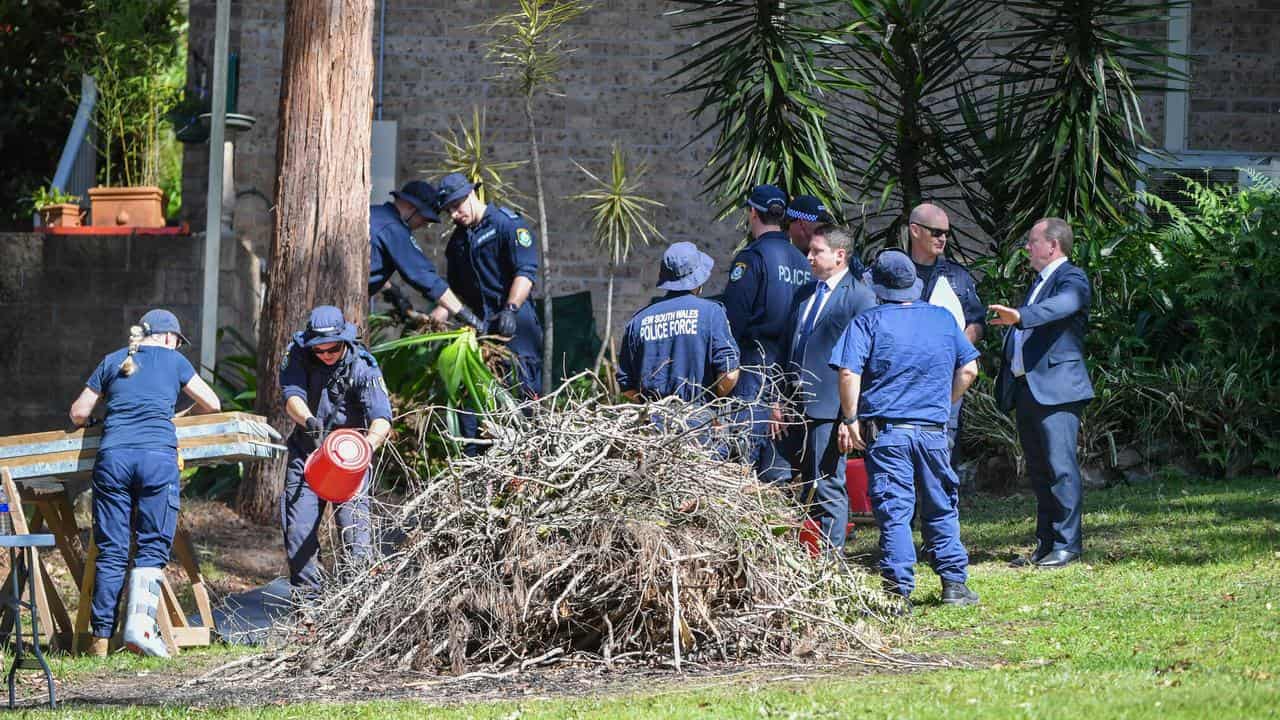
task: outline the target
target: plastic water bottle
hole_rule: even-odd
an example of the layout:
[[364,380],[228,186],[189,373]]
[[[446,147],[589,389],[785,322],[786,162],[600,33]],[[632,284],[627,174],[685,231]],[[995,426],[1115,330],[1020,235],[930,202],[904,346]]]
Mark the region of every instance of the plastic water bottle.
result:
[[0,535],[11,535],[15,532],[9,510],[9,502],[7,496],[3,487],[0,487]]

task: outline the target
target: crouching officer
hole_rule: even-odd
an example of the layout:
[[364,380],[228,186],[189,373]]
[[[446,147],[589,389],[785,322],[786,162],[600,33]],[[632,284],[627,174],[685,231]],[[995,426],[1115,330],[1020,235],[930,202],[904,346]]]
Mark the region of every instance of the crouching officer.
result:
[[478,328],[481,322],[472,311],[463,305],[413,238],[412,232],[427,224],[439,222],[436,188],[426,181],[410,181],[398,192],[392,192],[393,201],[370,207],[370,229],[371,255],[368,293],[371,298],[384,287],[397,271],[412,287],[437,304],[437,308],[430,315],[442,322],[451,314],[456,314],[459,320]]
[[164,568],[169,560],[178,518],[180,468],[176,430],[172,419],[179,392],[188,395],[202,412],[220,411],[219,398],[176,349],[187,342],[176,317],[168,310],[154,309],[145,313],[138,324],[130,328],[129,345],[104,357],[69,410],[75,426],[85,426],[99,397],[105,397],[105,422],[93,469],[93,536],[98,552],[90,616],[94,640],[88,652],[105,657],[116,622],[119,597],[129,559],[131,545],[136,540],[123,635],[124,644],[138,654],[169,656],[155,623]]
[[773,386],[779,382],[781,372],[771,367],[778,363],[787,338],[786,328],[796,292],[811,282],[810,266],[806,258],[791,242],[781,228],[787,207],[787,195],[775,185],[759,185],[752,190],[743,203],[753,241],[735,256],[723,297],[724,305],[734,337],[740,348],[742,366],[765,368],[745,370],[733,394],[750,405],[750,417],[755,444],[751,459],[761,480],[776,483],[789,482],[792,474],[790,465],[775,448],[769,434]]
[[880,304],[855,317],[832,352],[831,365],[840,372],[840,393],[843,419],[839,432],[841,451],[866,450],[870,497],[880,532],[880,570],[889,591],[908,598],[913,590],[916,555],[910,527],[919,487],[924,546],[931,566],[942,580],[942,603],[972,605],[979,599],[967,586],[968,555],[959,538],[958,479],[951,467],[946,425],[952,403],[961,398],[977,374],[977,353],[948,310],[919,301],[921,285],[910,257],[897,249],[881,252],[871,271],[872,288]]
[[703,285],[710,276],[714,261],[690,242],[677,242],[670,246],[663,257],[658,287],[668,292],[664,297],[637,312],[625,328],[617,376],[619,386],[628,398],[653,400],[674,396],[690,402],[703,402],[728,395],[739,380],[739,350],[731,335],[724,308],[715,302],[699,297]]
[[[304,597],[319,588],[320,572],[316,560],[319,548],[318,531],[327,502],[318,497],[306,482],[303,471],[306,460],[330,430],[342,428],[362,429],[375,452],[390,434],[391,407],[381,373],[372,355],[357,341],[355,325],[347,322],[339,308],[326,305],[312,309],[306,329],[294,334],[279,375],[286,412],[297,426],[287,440],[288,456],[285,487],[279,503],[291,584],[295,592]],[[370,553],[368,474],[354,498],[336,507],[336,517],[345,550],[352,561],[367,559]]]

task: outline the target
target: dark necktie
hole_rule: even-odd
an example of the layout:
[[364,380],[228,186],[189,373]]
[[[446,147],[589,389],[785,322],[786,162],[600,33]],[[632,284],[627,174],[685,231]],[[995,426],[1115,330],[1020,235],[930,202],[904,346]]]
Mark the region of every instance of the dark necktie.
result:
[[1037,288],[1043,279],[1040,273],[1038,271],[1034,277],[1033,281],[1028,290],[1024,304],[1025,305],[1031,304],[1032,298]]
[[807,342],[814,326],[825,296],[829,289],[825,281],[820,280],[816,282],[816,287],[811,305],[796,339],[797,347],[797,362],[803,363]]

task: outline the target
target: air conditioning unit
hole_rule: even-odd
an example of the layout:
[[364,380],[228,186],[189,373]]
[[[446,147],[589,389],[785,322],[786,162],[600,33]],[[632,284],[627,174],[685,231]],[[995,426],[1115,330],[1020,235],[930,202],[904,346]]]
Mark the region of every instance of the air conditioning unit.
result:
[[1189,207],[1194,203],[1185,195],[1186,185],[1183,178],[1194,180],[1204,185],[1218,187],[1225,186],[1235,190],[1246,187],[1253,183],[1255,177],[1267,177],[1280,185],[1280,159],[1272,156],[1254,156],[1235,153],[1200,151],[1184,151],[1169,157],[1157,157],[1153,155],[1144,155],[1141,160],[1146,170],[1146,180],[1138,183],[1137,190],[1147,192],[1180,208]]

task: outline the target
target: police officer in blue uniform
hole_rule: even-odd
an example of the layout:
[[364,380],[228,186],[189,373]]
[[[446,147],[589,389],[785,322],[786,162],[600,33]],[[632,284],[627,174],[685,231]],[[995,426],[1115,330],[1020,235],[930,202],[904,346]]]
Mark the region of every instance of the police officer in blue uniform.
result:
[[[373,356],[357,341],[356,326],[346,321],[339,307],[324,305],[312,309],[306,328],[293,336],[279,378],[286,411],[296,425],[287,442],[288,452],[285,486],[280,502],[281,519],[292,588],[303,598],[317,591],[321,578],[316,559],[319,548],[319,528],[327,502],[318,497],[306,482],[303,472],[306,460],[329,431],[342,428],[362,429],[375,452],[385,442],[391,430],[392,413],[383,377]],[[345,548],[352,561],[367,560],[371,550],[369,519],[368,474],[354,498],[336,507],[336,518]]]
[[787,232],[793,244],[802,254],[809,254],[809,244],[815,230],[820,226],[834,223],[834,219],[820,199],[814,196],[801,194],[796,196],[788,203],[786,211],[787,222]]
[[732,337],[723,307],[716,302],[699,297],[703,285],[710,276],[713,260],[690,242],[676,242],[663,255],[658,287],[667,291],[665,296],[637,312],[625,327],[617,375],[618,385],[629,398],[653,400],[675,396],[690,402],[703,402],[728,395],[739,379],[739,349]]
[[[985,333],[986,309],[978,296],[976,282],[966,267],[946,258],[945,251],[951,232],[949,219],[944,210],[930,203],[924,203],[914,208],[910,213],[908,226],[909,252],[923,286],[921,297],[926,301],[932,299],[940,279],[945,278],[962,305],[965,325],[963,334],[975,346]],[[949,439],[954,461],[962,401],[957,401],[953,406],[947,425]]]
[[413,237],[413,231],[429,223],[440,222],[436,206],[438,190],[426,181],[410,181],[398,192],[392,192],[393,201],[370,207],[370,227],[371,255],[368,293],[371,298],[383,288],[397,271],[409,284],[438,306],[430,315],[441,322],[452,314],[473,327],[480,327],[480,321],[472,311],[461,303]]
[[103,656],[115,626],[118,601],[136,529],[136,552],[129,585],[124,643],[137,653],[168,657],[154,620],[159,601],[162,572],[169,559],[178,517],[180,468],[176,430],[172,420],[179,393],[187,394],[202,412],[219,412],[221,403],[212,389],[196,374],[190,362],[176,350],[187,341],[175,316],[167,310],[155,309],[144,314],[138,325],[131,327],[128,347],[112,352],[102,360],[69,410],[73,425],[87,426],[98,398],[105,398],[104,428],[93,468],[93,533],[98,552],[90,618],[94,640],[89,653]]
[[914,569],[916,554],[910,527],[919,489],[923,542],[929,562],[942,581],[942,603],[972,605],[979,599],[967,586],[968,555],[959,538],[958,479],[951,467],[946,428],[951,404],[960,398],[976,376],[978,353],[947,310],[919,301],[922,286],[909,256],[898,249],[881,252],[871,270],[872,288],[881,304],[855,317],[832,352],[830,364],[839,370],[842,419],[839,438],[842,450],[866,450],[869,494],[880,531],[880,570],[889,591],[908,599],[915,586]]
[[[516,360],[512,372],[527,398],[537,397],[541,392],[543,332],[529,297],[538,271],[538,253],[534,236],[524,219],[515,210],[481,202],[476,192],[476,186],[459,173],[446,175],[440,182],[437,205],[453,219],[455,227],[446,247],[448,283],[467,306],[477,309],[488,332],[507,338],[507,343]],[[463,434],[475,437],[476,418],[462,413]]]
[[780,372],[766,369],[778,363],[786,338],[786,327],[797,290],[812,282],[808,260],[791,242],[782,229],[787,206],[787,195],[775,185],[759,185],[751,191],[744,202],[753,241],[735,256],[722,298],[734,337],[740,348],[743,368],[764,367],[766,371],[745,369],[733,395],[750,404],[752,432],[755,442],[751,458],[761,480],[774,483],[789,482],[792,472],[790,465],[777,451],[770,437],[770,418],[772,387],[779,381]]

